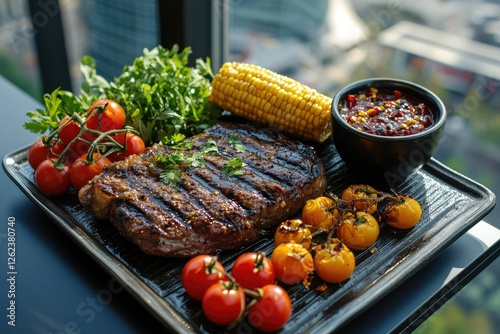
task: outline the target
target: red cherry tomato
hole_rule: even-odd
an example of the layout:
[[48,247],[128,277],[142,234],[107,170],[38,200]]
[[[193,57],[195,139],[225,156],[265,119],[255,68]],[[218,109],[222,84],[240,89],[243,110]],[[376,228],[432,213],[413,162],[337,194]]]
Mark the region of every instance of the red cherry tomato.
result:
[[274,284],[263,286],[262,291],[262,297],[258,299],[254,305],[250,307],[248,314],[248,319],[251,325],[261,331],[268,332],[273,332],[278,330],[284,326],[291,316],[292,310],[291,301],[287,292],[281,287]]
[[60,157],[60,156],[66,148],[66,145],[59,141],[58,141],[52,145],[49,149],[49,158],[56,158]]
[[72,144],[69,150],[71,156],[68,158],[73,161],[75,160],[82,155],[87,154],[91,144],[95,139],[95,137],[93,134],[86,132],[87,133],[83,133],[81,137],[76,141]]
[[145,144],[141,137],[131,133],[121,133],[114,136],[112,138],[120,144],[124,146],[124,151],[120,153],[113,153],[109,155],[110,161],[119,161],[124,159],[129,156],[134,154],[138,154],[142,153],[145,149]]
[[237,283],[231,287],[232,283],[222,282],[214,284],[207,289],[202,300],[202,308],[205,315],[210,321],[216,324],[225,326],[229,325],[238,319],[242,314],[245,308],[246,303],[244,290]]
[[27,154],[27,158],[28,162],[33,169],[36,170],[40,163],[48,158],[50,147],[44,145],[42,139],[38,139],[33,143],[29,149]]
[[93,157],[95,162],[91,163],[87,163],[87,154],[82,155],[74,162],[70,172],[70,177],[71,183],[75,188],[79,190],[89,182],[95,176],[101,173],[106,165],[111,164],[111,161],[107,157],[103,157],[98,153],[94,152]]
[[68,145],[73,139],[77,137],[81,130],[81,128],[79,124],[74,121],[68,121],[70,120],[70,116],[66,116],[60,121],[59,126],[59,137],[62,143],[66,145]]
[[56,159],[47,159],[40,163],[35,172],[35,181],[39,189],[46,194],[49,195],[55,196],[63,194],[68,191],[71,185],[70,176],[70,171],[71,165],[67,162],[58,167],[55,163]]
[[188,261],[184,266],[181,277],[183,286],[189,296],[197,300],[202,300],[205,291],[212,285],[221,281],[227,281],[228,279],[225,274],[225,270],[221,263],[214,257],[209,255],[198,255]]
[[261,288],[266,285],[274,283],[276,279],[276,275],[271,260],[268,259],[263,252],[250,252],[240,255],[235,261],[232,270],[232,275],[237,282],[243,287],[247,289],[254,290],[258,288]]
[[[58,141],[49,149],[49,153],[48,157],[51,158],[59,158],[67,147],[66,145],[59,141]],[[73,151],[73,145],[65,154],[64,160],[68,161],[72,164],[81,154],[77,153],[74,149]]]
[[102,99],[95,102],[90,106],[87,112],[87,116],[89,119],[86,124],[88,128],[105,132],[112,130],[121,129],[125,125],[126,115],[123,109],[117,102],[110,100],[106,99]]

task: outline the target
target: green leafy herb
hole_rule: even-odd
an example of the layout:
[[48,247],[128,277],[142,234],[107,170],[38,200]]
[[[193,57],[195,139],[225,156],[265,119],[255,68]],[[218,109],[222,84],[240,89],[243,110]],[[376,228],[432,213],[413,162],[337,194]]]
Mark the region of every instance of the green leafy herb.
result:
[[[160,174],[160,178],[168,185],[174,187],[181,181],[182,167],[202,168],[206,167],[205,154],[219,154],[219,150],[216,141],[212,139],[207,140],[201,147],[201,149],[193,153],[187,154],[184,151],[192,149],[193,145],[192,141],[185,140],[185,136],[181,134],[174,135],[165,137],[162,141],[163,144],[174,150],[183,151],[179,154],[173,154],[159,155],[155,156],[156,162],[164,169]],[[228,161],[224,166],[222,172],[227,175],[232,176],[245,174],[243,169],[246,165],[238,156]],[[237,136],[230,136],[227,141],[230,145],[234,146],[237,152],[243,152],[247,149],[241,142]],[[155,168],[154,163],[149,167]]]
[[178,133],[169,137],[167,136],[163,138],[162,143],[163,143],[170,146],[183,141],[186,137],[184,134]]
[[193,144],[190,140],[185,140],[186,136],[183,134],[173,134],[175,135],[165,137],[162,141],[163,144],[166,145],[175,150],[189,150],[192,148]]
[[201,148],[203,153],[210,154],[218,154],[219,152],[216,142],[213,140],[207,140],[207,141]]
[[144,50],[143,56],[136,59],[131,66],[125,67],[124,72],[111,83],[109,89],[105,89],[105,95],[121,104],[128,113],[128,120],[135,129],[140,132],[145,142],[156,142],[167,136],[182,132],[188,136],[199,133],[214,123],[220,117],[220,110],[212,107],[208,102],[211,92],[211,84],[208,78],[213,78],[209,58],[204,61],[197,59],[195,68],[188,66],[188,57],[191,52],[189,47],[179,52],[178,46],[174,46],[170,51],[159,46],[151,50]]
[[180,133],[190,136],[201,132],[208,127],[216,123],[222,112],[208,101],[211,93],[211,80],[213,76],[209,57],[204,61],[197,58],[195,67],[189,66],[188,59],[191,49],[185,47],[181,52],[177,46],[167,49],[159,46],[151,50],[145,49],[142,56],[135,59],[132,65],[124,67],[122,74],[110,82],[97,73],[94,58],[87,56],[82,58],[80,67],[83,77],[80,95],[58,89],[44,96],[45,109],[38,109],[27,114],[30,119],[24,126],[27,130],[38,133],[51,132],[56,129],[63,116],[77,112],[83,115],[91,103],[99,99],[107,98],[117,102],[126,110],[127,125],[132,126],[140,135],[148,146],[153,143],[159,142],[166,136],[170,136]]
[[230,135],[228,138],[228,144],[234,147],[235,151],[239,153],[242,153],[246,151],[246,147],[241,141],[237,135]]
[[31,120],[23,125],[24,128],[34,133],[38,133],[43,134],[47,132],[52,132],[58,128],[61,119],[66,115],[70,115],[74,112],[82,112],[81,102],[78,97],[69,92],[64,91],[58,88],[54,90],[51,94],[45,94],[43,98],[45,109],[37,109],[34,111],[30,111],[26,114]]
[[244,171],[243,168],[247,165],[238,157],[232,159],[227,162],[222,170],[222,172],[230,176],[244,175]]
[[196,168],[204,168],[205,166],[204,152],[197,152],[193,154],[186,157],[185,161],[188,166]]
[[170,154],[166,155],[157,155],[155,158],[157,163],[161,163],[165,168],[169,169],[174,168],[179,165],[184,161],[184,157],[183,154]]
[[171,154],[167,155],[159,155],[155,156],[156,162],[157,164],[161,164],[164,169],[160,174],[160,178],[169,186],[174,187],[181,181],[181,177],[182,173],[180,167],[184,162],[184,158],[183,154]]
[[160,174],[160,178],[162,179],[164,183],[171,187],[174,187],[178,185],[181,181],[182,172],[178,169],[170,169],[164,171]]

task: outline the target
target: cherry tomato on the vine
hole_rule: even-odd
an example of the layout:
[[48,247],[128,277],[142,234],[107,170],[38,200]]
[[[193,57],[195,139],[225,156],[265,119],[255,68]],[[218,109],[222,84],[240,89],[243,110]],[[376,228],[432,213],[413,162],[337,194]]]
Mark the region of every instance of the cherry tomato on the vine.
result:
[[304,222],[300,219],[290,219],[282,222],[277,228],[274,236],[275,246],[277,246],[283,243],[288,243],[292,241],[298,244],[302,244],[308,251],[310,248],[312,243],[311,236],[311,232]]
[[27,155],[27,159],[29,164],[35,171],[37,167],[38,167],[40,163],[47,159],[49,154],[50,146],[45,146],[43,143],[42,139],[37,139],[31,146],[28,151]]
[[248,319],[251,325],[261,331],[268,332],[273,332],[278,330],[284,326],[289,319],[292,313],[292,307],[290,298],[287,292],[281,287],[274,284],[263,286],[262,291],[262,295],[255,304],[250,307],[248,313]]
[[134,154],[138,154],[142,153],[145,149],[145,144],[141,137],[137,135],[130,133],[120,133],[112,137],[115,141],[124,146],[124,151],[120,153],[113,153],[109,155],[110,161],[117,161],[122,160],[129,156]]
[[80,125],[76,122],[72,120],[70,122],[70,116],[66,116],[61,119],[61,120],[59,124],[59,137],[62,143],[66,145],[68,145],[72,140],[78,136],[81,130],[81,129]]
[[364,211],[373,214],[377,209],[377,204],[376,200],[378,196],[376,190],[372,187],[368,185],[361,185],[351,185],[344,190],[341,196],[342,200],[350,202],[350,208],[355,209],[360,211]]
[[[80,155],[85,154],[88,152],[83,148],[77,152],[77,150],[75,150],[72,145],[65,153],[65,155],[62,159],[71,163],[72,164]],[[63,153],[67,146],[60,141],[58,141],[50,148],[49,153],[49,158],[59,158]],[[78,153],[78,152],[82,152],[83,150],[83,153]]]
[[225,326],[229,325],[238,319],[242,314],[245,308],[246,302],[246,297],[243,289],[238,284],[234,284],[230,282],[220,282],[212,285],[208,288],[203,296],[202,303],[202,308],[205,315],[210,321],[216,324]]
[[74,160],[82,155],[87,154],[90,147],[90,146],[95,139],[96,137],[92,134],[88,132],[86,132],[81,135],[71,146],[69,150],[71,155],[70,159],[71,161],[71,157],[76,157]]
[[348,279],[353,273],[355,266],[355,256],[349,248],[338,239],[332,239],[327,245],[323,245],[316,251],[314,259],[314,266],[316,274],[324,281],[330,283],[339,283]]
[[75,188],[79,190],[84,186],[95,176],[101,173],[106,165],[111,164],[111,161],[107,157],[103,157],[98,153],[94,151],[93,156],[94,162],[89,164],[87,161],[87,154],[81,155],[73,164],[70,173],[70,179],[72,184]]
[[311,254],[303,245],[291,242],[278,245],[274,250],[271,256],[277,279],[286,284],[295,284],[300,282],[307,278],[308,274],[314,270],[313,259]]
[[71,185],[70,177],[70,173],[71,165],[69,162],[62,163],[60,166],[56,166],[56,159],[47,159],[41,162],[35,171],[35,181],[37,185],[40,190],[48,195],[56,196],[63,194],[68,191]]
[[105,132],[112,130],[121,129],[125,124],[126,119],[126,115],[123,109],[117,102],[107,99],[102,99],[93,103],[89,108],[87,112],[88,121],[86,124],[88,128]]
[[58,141],[52,145],[49,149],[49,158],[59,158],[66,148],[66,145],[59,141]]
[[401,229],[408,229],[414,227],[418,223],[420,219],[422,214],[422,210],[420,204],[413,198],[409,196],[398,195],[396,199],[390,199],[385,208],[384,209],[384,216],[387,223],[392,226]]
[[338,238],[351,249],[362,250],[370,246],[377,240],[379,233],[379,225],[376,219],[371,214],[361,211],[359,211],[354,214],[350,212],[346,213],[341,219],[340,223],[336,230]]
[[214,257],[209,255],[198,255],[189,260],[184,266],[181,277],[183,286],[189,296],[197,300],[202,300],[204,294],[210,286],[221,281],[227,281],[229,280],[225,273],[225,270],[221,263]]
[[272,263],[265,255],[263,252],[249,252],[241,254],[235,261],[232,270],[232,275],[236,281],[244,288],[251,290],[254,290],[275,282],[276,277]]
[[339,210],[336,208],[336,204],[334,200],[325,196],[321,196],[314,199],[308,200],[303,208],[302,213],[302,219],[305,224],[314,226],[319,228],[328,229],[334,224],[339,214]]

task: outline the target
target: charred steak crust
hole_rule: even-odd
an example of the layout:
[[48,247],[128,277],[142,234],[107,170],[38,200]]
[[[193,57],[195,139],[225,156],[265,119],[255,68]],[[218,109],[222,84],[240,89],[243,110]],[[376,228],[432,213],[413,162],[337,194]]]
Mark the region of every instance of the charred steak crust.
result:
[[[151,255],[185,257],[237,248],[248,244],[259,238],[259,231],[272,227],[300,210],[308,199],[321,195],[327,186],[322,163],[312,148],[275,132],[243,124],[221,123],[192,138],[193,146],[185,155],[199,151],[208,140],[215,140],[220,154],[204,154],[206,164],[203,168],[183,167],[181,182],[175,187],[168,186],[160,179],[161,167],[155,163],[155,155],[177,153],[168,147],[157,143],[143,153],[110,165],[78,193],[82,205],[89,208],[98,219],[109,219],[121,234],[132,241],[146,253]],[[222,171],[226,163],[237,156],[246,164],[243,175],[229,176]],[[228,141],[229,136],[237,136],[246,148],[245,152],[238,152]]]

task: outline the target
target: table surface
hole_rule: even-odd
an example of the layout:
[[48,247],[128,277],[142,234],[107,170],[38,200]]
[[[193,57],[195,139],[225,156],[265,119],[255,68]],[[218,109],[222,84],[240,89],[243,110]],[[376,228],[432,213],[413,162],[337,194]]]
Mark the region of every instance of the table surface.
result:
[[[88,256],[86,252],[75,244],[26,197],[2,170],[0,174],[3,198],[0,202],[1,221],[0,226],[0,297],[2,314],[0,326],[0,333],[154,333],[166,332],[161,324],[112,277]],[[434,258],[427,266],[357,317],[343,328],[340,332],[373,333],[388,333],[402,322],[414,324],[425,311],[441,305],[444,296],[459,290],[469,280],[463,279],[464,273],[476,274],[496,258],[500,244],[500,231],[488,223],[481,221]],[[21,127],[27,119],[26,112],[40,107],[40,103],[27,95],[0,77],[0,97],[2,101],[2,113],[0,151],[2,157],[14,150],[33,142],[38,137]],[[15,232],[15,274],[9,274],[8,263],[8,237],[12,237]],[[9,315],[15,315],[15,326],[9,325]],[[13,300],[15,304],[14,312],[8,309]],[[9,230],[9,222],[13,223],[14,230]]]

